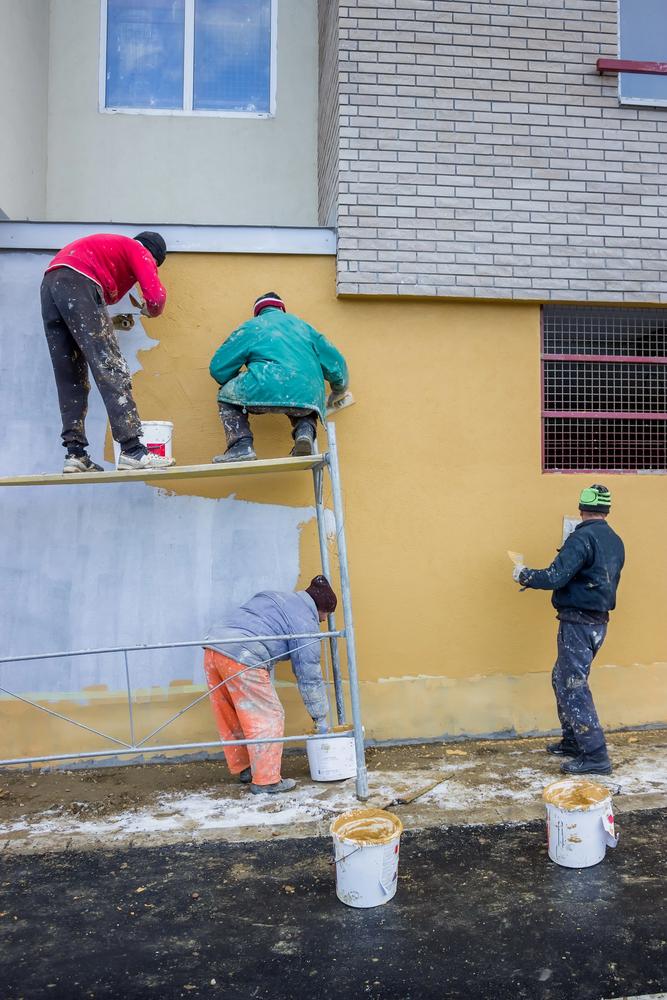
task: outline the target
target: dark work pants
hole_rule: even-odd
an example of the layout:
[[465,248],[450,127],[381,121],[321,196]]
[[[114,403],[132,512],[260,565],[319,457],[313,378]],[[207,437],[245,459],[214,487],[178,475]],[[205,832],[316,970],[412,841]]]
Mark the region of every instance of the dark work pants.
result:
[[283,413],[289,418],[292,428],[292,438],[296,436],[297,428],[300,423],[305,422],[311,426],[315,437],[317,429],[317,415],[315,411],[302,410],[295,408],[261,407],[254,407],[247,409],[230,403],[219,401],[218,404],[221,421],[223,425],[228,449],[241,439],[248,438],[252,441],[253,437],[248,414],[275,413]]
[[605,738],[597,714],[588,682],[592,661],[603,643],[607,632],[607,624],[592,625],[560,621],[557,640],[558,656],[552,672],[552,683],[564,740],[574,740],[582,752],[589,753],[605,745]]
[[132,394],[131,377],[102,298],[101,289],[91,280],[70,268],[58,268],[45,274],[41,288],[42,316],[55,377],[62,420],[62,439],[65,446],[76,445],[86,448],[85,422],[90,387],[89,368],[104,402],[114,439],[121,443],[141,435],[141,424]]

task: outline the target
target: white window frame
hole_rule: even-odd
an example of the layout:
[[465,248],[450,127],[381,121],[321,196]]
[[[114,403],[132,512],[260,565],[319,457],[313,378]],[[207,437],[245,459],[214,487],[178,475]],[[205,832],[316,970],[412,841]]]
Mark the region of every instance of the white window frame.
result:
[[[621,92],[623,73],[618,72],[618,97],[619,105],[627,107],[667,107],[667,98],[624,97]],[[619,59],[628,58],[622,55],[621,24],[621,4],[622,0],[618,0],[617,35],[617,50]]]
[[199,110],[193,108],[195,0],[185,0],[184,47],[184,109],[162,109],[140,108],[106,107],[107,38],[108,0],[100,0],[100,15],[99,112],[105,114],[143,115],[174,117],[208,117],[254,119],[267,119],[275,117],[276,112],[277,66],[277,40],[278,0],[270,0],[271,10],[270,79],[269,96],[269,112],[234,111],[221,109],[209,109]]

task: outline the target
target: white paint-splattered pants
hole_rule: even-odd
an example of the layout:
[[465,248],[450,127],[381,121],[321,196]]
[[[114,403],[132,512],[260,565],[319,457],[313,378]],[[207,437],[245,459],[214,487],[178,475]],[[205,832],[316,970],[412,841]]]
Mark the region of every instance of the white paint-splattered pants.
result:
[[69,268],[59,268],[45,274],[41,288],[42,316],[55,377],[62,420],[62,439],[65,446],[76,445],[86,448],[85,422],[90,387],[89,368],[105,404],[114,439],[121,443],[141,435],[141,424],[132,393],[131,378],[127,364],[122,355],[99,288],[92,280]]
[[564,740],[574,740],[582,752],[588,753],[605,746],[605,737],[599,721],[588,682],[592,661],[606,638],[607,624],[594,625],[560,621],[557,640],[558,656],[552,672],[552,683]]

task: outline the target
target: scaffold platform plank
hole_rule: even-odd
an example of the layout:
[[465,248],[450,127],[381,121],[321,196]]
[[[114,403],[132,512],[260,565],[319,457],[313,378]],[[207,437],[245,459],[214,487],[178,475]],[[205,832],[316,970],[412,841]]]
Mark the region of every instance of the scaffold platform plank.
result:
[[71,474],[49,473],[9,477],[0,477],[0,486],[76,485],[117,483],[122,482],[144,482],[156,485],[185,479],[219,478],[242,475],[251,475],[312,470],[326,463],[326,455],[315,455],[199,465],[182,466],[176,465],[166,469],[122,471],[113,469],[109,471]]

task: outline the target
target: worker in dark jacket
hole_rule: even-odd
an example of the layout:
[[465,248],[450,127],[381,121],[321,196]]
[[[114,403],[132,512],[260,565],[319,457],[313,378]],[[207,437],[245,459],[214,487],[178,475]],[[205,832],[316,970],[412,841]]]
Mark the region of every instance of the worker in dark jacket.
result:
[[325,337],[303,320],[286,312],[284,303],[276,292],[267,292],[254,302],[254,318],[244,323],[232,333],[216,352],[210,363],[210,374],[219,383],[218,404],[227,444],[227,452],[214,458],[214,463],[256,459],[248,413],[282,412],[290,418],[294,443],[291,455],[306,455],[314,453],[318,417],[324,421],[326,413],[325,379],[333,391],[328,403],[333,406],[347,388],[348,372],[344,357]]
[[[277,662],[290,660],[302,699],[318,733],[327,732],[328,700],[320,666],[321,642],[318,638],[284,638],[291,636],[315,635],[319,630],[319,623],[336,609],[337,598],[327,579],[321,575],[312,579],[306,590],[293,592],[264,591],[253,596],[241,607],[227,613],[220,623],[213,626],[206,642],[204,664],[211,702],[221,740],[283,737],[284,731],[284,712],[272,684],[272,670]],[[250,784],[250,792],[275,794],[292,790],[296,783],[293,779],[281,778],[282,742],[223,747],[230,771],[242,782]],[[237,640],[217,645],[216,640]]]
[[117,302],[138,282],[143,295],[142,314],[152,317],[161,315],[167,295],[156,271],[166,258],[166,243],[159,233],[145,231],[132,238],[111,234],[97,234],[77,240],[63,248],[52,260],[47,268],[41,287],[42,316],[56,382],[62,421],[62,438],[66,451],[63,473],[103,471],[88,455],[85,428],[91,372],[105,404],[113,437],[120,445],[119,469],[161,468],[173,464],[173,460],[149,453],[140,440],[142,427],[132,393],[131,376],[121,351],[106,306]]
[[616,593],[625,557],[623,542],[607,522],[612,496],[606,487],[596,484],[581,491],[579,505],[582,521],[568,538],[550,566],[542,571],[515,565],[513,576],[524,588],[553,590],[552,601],[559,620],[557,660],[553,669],[552,680],[562,732],[561,741],[547,746],[548,753],[575,758],[562,764],[561,770],[567,774],[610,773],[612,769],[603,732],[597,715],[588,681],[592,661],[604,642],[610,611],[616,607]]

